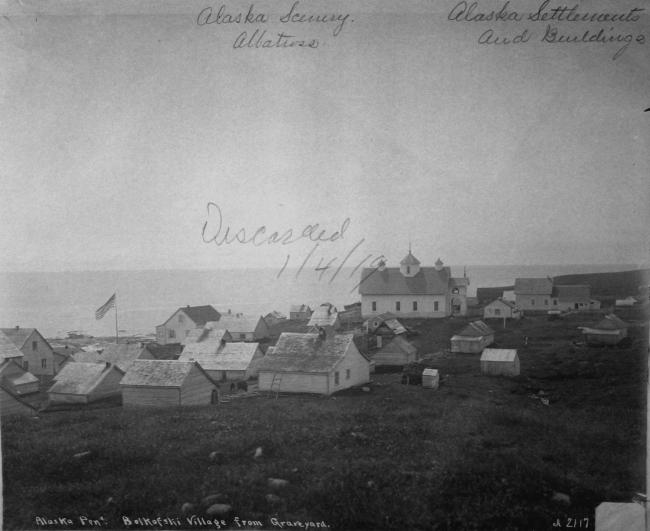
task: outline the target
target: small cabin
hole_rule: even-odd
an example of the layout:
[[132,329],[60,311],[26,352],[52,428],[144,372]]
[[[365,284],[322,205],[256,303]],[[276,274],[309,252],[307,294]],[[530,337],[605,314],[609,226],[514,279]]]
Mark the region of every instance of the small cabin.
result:
[[495,349],[485,348],[480,359],[481,372],[485,374],[516,376],[520,374],[520,363],[516,349]]
[[206,406],[219,403],[218,385],[196,361],[150,360],[138,360],[131,365],[121,383],[123,407],[165,407],[188,406]]
[[291,320],[309,320],[313,312],[308,305],[302,305],[293,305],[290,307],[289,318]]
[[397,336],[391,340],[382,348],[373,355],[372,359],[377,367],[382,366],[402,366],[413,362],[418,361],[417,350],[414,346],[401,336]]
[[0,383],[0,415],[4,418],[22,416],[28,416],[32,417],[38,415],[38,410],[33,406],[24,401],[20,396],[4,385]]
[[215,381],[224,380],[246,380],[257,376],[257,370],[254,363],[263,357],[263,353],[259,347],[259,343],[228,343],[224,341],[215,346],[198,343],[188,345],[179,358],[180,361],[196,361]]
[[211,328],[215,330],[227,330],[232,337],[232,342],[247,341],[256,341],[269,336],[270,328],[262,316],[246,316],[242,314],[231,314],[222,316],[218,322],[212,322],[206,323],[206,328]]
[[583,328],[582,333],[588,345],[614,345],[620,342],[623,338],[627,337],[627,325],[619,318],[615,314],[605,315],[605,318],[592,328]]
[[285,321],[287,320],[287,316],[278,311],[273,311],[264,316],[265,323],[270,326],[274,326],[281,322]]
[[451,351],[462,353],[480,353],[486,347],[494,342],[494,331],[482,321],[474,321],[466,326],[465,328],[451,338]]
[[29,372],[23,369],[23,367],[13,359],[5,359],[0,364],[0,383],[17,395],[20,396],[39,392],[39,382],[38,378]]
[[324,329],[317,334],[282,333],[273,350],[268,349],[265,356],[258,362],[259,392],[308,393],[328,395],[347,388],[364,384],[370,380],[369,360],[357,348],[352,334],[327,334]]
[[483,311],[483,319],[513,319],[517,320],[522,318],[522,312],[511,302],[500,299],[497,299],[484,306]]
[[120,382],[124,376],[124,372],[111,363],[93,363],[71,362],[66,364],[57,376],[54,385],[48,390],[48,399],[51,404],[80,403],[88,403],[110,397],[120,396]]
[[439,373],[437,369],[428,368],[423,370],[422,377],[422,388],[430,388],[435,389],[439,387]]

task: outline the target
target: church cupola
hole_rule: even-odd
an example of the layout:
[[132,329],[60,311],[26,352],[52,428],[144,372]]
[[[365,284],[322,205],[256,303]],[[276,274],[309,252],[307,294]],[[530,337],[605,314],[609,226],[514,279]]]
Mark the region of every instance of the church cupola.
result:
[[411,254],[410,247],[409,252],[407,256],[400,262],[400,270],[403,276],[408,277],[412,277],[416,275],[420,270],[420,262]]
[[443,268],[443,262],[442,262],[439,257],[435,264],[435,268],[437,271],[441,271]]
[[386,268],[386,263],[383,259],[379,262],[377,270],[378,269],[381,272],[385,270]]

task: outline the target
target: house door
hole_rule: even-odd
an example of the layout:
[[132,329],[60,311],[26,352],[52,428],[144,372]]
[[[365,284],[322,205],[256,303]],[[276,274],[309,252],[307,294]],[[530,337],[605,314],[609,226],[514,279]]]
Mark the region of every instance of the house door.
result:
[[452,306],[451,311],[452,309],[452,314],[460,314],[461,312],[461,302],[459,298],[453,298],[452,301]]
[[215,388],[212,392],[211,397],[211,404],[214,405],[218,404],[219,401],[218,396],[218,392]]

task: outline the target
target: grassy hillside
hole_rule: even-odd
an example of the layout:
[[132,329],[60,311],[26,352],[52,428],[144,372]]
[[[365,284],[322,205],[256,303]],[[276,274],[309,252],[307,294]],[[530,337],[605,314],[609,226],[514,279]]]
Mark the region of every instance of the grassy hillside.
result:
[[[191,525],[184,518],[193,513],[206,519],[206,507],[199,502],[208,495],[234,509],[224,518],[229,529],[280,529],[272,520],[323,523],[336,530],[420,529],[435,530],[485,529],[491,530],[551,529],[557,519],[588,518],[592,530],[594,509],[601,501],[626,501],[645,488],[644,392],[647,325],[638,321],[630,330],[636,346],[625,350],[574,347],[571,340],[581,339],[577,326],[589,325],[600,316],[572,316],[551,323],[540,317],[507,324],[494,323],[497,345],[519,349],[522,375],[512,378],[481,375],[477,355],[458,355],[437,361],[444,381],[437,391],[399,384],[399,373],[374,374],[370,392],[350,390],[331,397],[303,396],[241,398],[215,407],[130,411],[118,407],[94,408],[40,414],[40,418],[3,421],[4,529],[37,529],[35,518],[69,518],[72,523],[41,526],[45,529],[125,529],[123,518],[173,518],[169,525],[130,526],[139,529],[216,529],[215,524]],[[450,334],[466,325],[466,319],[407,321],[419,330],[418,349],[423,354],[447,346]],[[269,477],[289,481],[285,488],[269,487]],[[100,525],[81,525],[81,516],[100,520]],[[557,492],[569,496],[569,503],[552,499]],[[183,503],[193,503],[195,509],[184,516]],[[234,518],[254,523],[241,528]]]

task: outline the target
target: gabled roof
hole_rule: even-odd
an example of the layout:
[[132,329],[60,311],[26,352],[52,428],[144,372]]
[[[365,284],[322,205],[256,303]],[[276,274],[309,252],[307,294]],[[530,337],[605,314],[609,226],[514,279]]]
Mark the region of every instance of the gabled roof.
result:
[[551,279],[547,278],[515,278],[515,287],[514,291],[516,295],[551,295],[553,287],[553,283]]
[[150,360],[137,360],[130,368],[120,383],[122,385],[142,386],[165,387],[180,387],[191,370],[196,366],[212,383],[216,383],[205,371],[200,364],[194,361]]
[[505,305],[513,309],[517,309],[514,303],[513,302],[501,299],[497,299],[485,305],[486,307],[494,304],[497,303]]
[[178,312],[182,312],[198,326],[202,326],[209,321],[218,321],[221,317],[220,313],[210,305],[206,305],[202,306],[190,306],[182,307],[177,310],[166,320],[164,324],[167,324]]
[[310,326],[330,326],[337,327],[338,313],[335,307],[328,305],[327,306],[323,305],[318,307],[312,314],[310,320],[308,324]]
[[20,396],[16,394],[5,386],[0,383],[0,392],[6,393],[8,395],[13,399],[19,402],[23,405],[34,410],[35,413],[39,411],[36,407],[29,403],[23,400]]
[[387,268],[383,271],[373,268],[363,268],[361,276],[361,282],[359,286],[359,294],[364,295],[445,295],[449,286],[451,275],[449,267],[444,267],[439,271],[432,267],[422,267],[413,277],[405,277],[398,268]]
[[401,262],[400,260],[400,265],[420,265],[420,261],[415,258],[411,253],[410,250],[408,254]]
[[318,334],[311,334],[289,333],[285,332],[281,334],[273,351],[267,351],[266,356],[256,365],[259,370],[287,372],[328,373],[344,358],[350,347],[357,350],[353,342],[353,334],[328,335],[325,339],[320,338]]
[[310,306],[306,305],[292,305],[290,308],[290,312],[296,313],[311,312]]
[[206,324],[206,328],[209,326],[214,329],[221,330],[226,330],[231,333],[252,333],[257,329],[260,324],[265,327],[268,327],[262,316],[246,316],[240,314],[238,318],[236,315],[223,315],[219,321]]
[[577,300],[589,300],[590,296],[590,287],[586,285],[559,285],[553,287],[552,293],[552,297],[563,301],[566,300],[572,301]]
[[0,331],[0,358],[5,359],[12,358],[23,357],[22,353],[19,349],[5,334]]
[[0,362],[0,377],[2,381],[7,380],[13,385],[17,386],[40,381],[31,373],[23,369],[23,367],[13,359],[7,358]]
[[72,355],[72,357],[76,362],[87,363],[97,363],[108,362],[114,364],[123,371],[126,371],[134,361],[142,356],[153,356],[146,348],[137,343],[128,344],[124,343],[117,344],[113,343],[108,345],[99,353],[98,351],[86,352],[79,352]]
[[455,336],[476,337],[482,337],[482,336],[494,334],[494,331],[482,321],[478,320],[470,323],[462,330]]
[[218,347],[218,346],[223,338],[227,341],[232,340],[231,334],[225,329],[221,329],[213,328],[213,322],[208,322],[204,329],[196,329],[190,330],[188,334],[181,344],[187,347],[188,346],[196,343],[204,346],[204,348]]
[[369,318],[364,322],[369,325],[377,321],[378,325],[388,319],[396,319],[397,317],[396,315],[391,313],[392,312],[384,312],[386,313],[379,314],[375,316]]
[[277,319],[286,319],[286,316],[280,312],[278,311],[273,311],[268,314],[264,318],[269,317]]
[[194,352],[190,351],[186,348],[180,356],[179,361],[197,361],[207,371],[217,370],[222,371],[243,371],[249,368],[252,360],[259,348],[259,343],[248,343],[238,342],[236,343],[227,343],[216,350],[216,352]]
[[378,329],[383,326],[387,327],[396,335],[407,333],[405,328],[397,319],[393,318],[392,319],[388,319],[382,322],[377,328]]
[[627,328],[627,325],[619,318],[613,314],[609,314],[593,328],[599,330],[622,330]]
[[414,354],[418,351],[413,345],[400,336],[395,337],[395,338],[379,351],[380,352],[387,349],[390,350],[396,348],[407,354]]
[[24,346],[25,343],[34,331],[40,338],[50,349],[52,348],[47,340],[40,334],[36,328],[13,328],[4,328],[0,329],[7,337],[10,340],[20,349]]
[[177,359],[180,354],[182,350],[182,345],[177,343],[172,343],[164,345],[152,344],[147,345],[147,350],[153,355],[155,359],[166,360],[173,360]]
[[48,392],[53,393],[85,395],[91,393],[96,386],[112,371],[117,371],[124,376],[124,371],[109,363],[82,363],[79,362],[66,364],[56,377],[56,382]]
[[479,361],[513,362],[514,362],[517,356],[517,349],[499,349],[485,348]]

